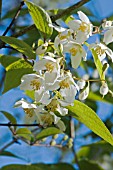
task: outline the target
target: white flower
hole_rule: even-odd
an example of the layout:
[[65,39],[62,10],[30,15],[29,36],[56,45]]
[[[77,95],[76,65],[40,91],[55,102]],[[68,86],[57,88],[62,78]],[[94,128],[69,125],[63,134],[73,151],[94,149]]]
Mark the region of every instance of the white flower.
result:
[[64,52],[67,52],[71,54],[71,61],[72,67],[76,69],[80,64],[82,59],[82,57],[85,61],[86,59],[87,54],[83,47],[79,44],[78,44],[75,42],[71,41],[69,42],[65,45],[64,46]]
[[47,105],[51,102],[50,95],[49,91],[45,91],[45,89],[41,89],[40,91],[35,91],[35,98],[36,102],[39,102],[45,105]]
[[45,53],[47,49],[48,43],[46,41],[46,43],[39,46],[36,50],[36,54],[39,55],[44,54]]
[[80,43],[84,43],[89,37],[90,36],[92,35],[93,27],[93,26],[88,18],[83,12],[79,11],[78,10],[78,15],[80,19],[81,20],[73,20],[69,21],[68,25],[71,30],[72,28],[73,32],[74,30],[76,34],[75,35],[75,40],[76,42],[82,44]]
[[112,42],[113,42],[113,26],[112,26],[107,30],[105,31],[104,36],[103,43],[104,41],[106,45],[107,43],[107,45]]
[[77,92],[79,89],[78,85],[75,83],[70,72],[68,72],[66,76],[62,77],[59,83],[60,86],[60,90],[59,91],[62,97],[61,96],[61,100],[60,98],[59,101],[63,107],[64,106],[73,105],[74,99],[75,101],[75,97],[77,93]]
[[54,45],[57,49],[60,43],[61,44],[63,45],[67,43],[71,40],[73,40],[72,33],[74,32],[70,29],[66,29],[65,31],[59,32],[58,36],[56,36],[54,43]]
[[102,28],[105,30],[111,27],[113,22],[111,21],[104,21],[102,24]]
[[49,84],[50,85],[54,84],[57,79],[60,75],[60,66],[58,62],[58,61],[53,58],[49,56],[45,56],[42,60],[37,61],[34,65],[34,71],[38,71],[37,72],[41,70],[45,70],[46,71],[44,75],[45,75],[45,83]]
[[103,83],[101,87],[100,88],[100,94],[102,94],[104,96],[108,93],[109,89],[106,83]]
[[86,81],[82,79],[78,81],[77,80],[77,84],[79,88],[79,89],[83,89],[85,87]]
[[40,90],[41,86],[44,86],[44,78],[42,76],[35,74],[27,74],[23,76],[21,80],[20,89],[23,90]]
[[36,115],[34,110],[38,107],[34,104],[32,104],[28,102],[22,98],[22,99],[16,102],[14,106],[14,107],[18,108],[16,107],[22,107],[25,113],[26,113],[25,118],[25,122],[27,123],[31,123],[35,121],[36,119]]
[[89,47],[89,49],[92,49],[93,48],[97,54],[101,62],[106,56],[106,53],[111,59],[113,63],[113,54],[112,50],[105,45],[101,43],[97,43],[99,44],[91,44]]

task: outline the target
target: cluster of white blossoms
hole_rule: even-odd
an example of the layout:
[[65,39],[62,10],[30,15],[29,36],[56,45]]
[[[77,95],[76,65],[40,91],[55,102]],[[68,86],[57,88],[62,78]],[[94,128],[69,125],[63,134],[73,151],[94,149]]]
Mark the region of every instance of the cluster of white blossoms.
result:
[[[71,64],[74,69],[78,68],[80,64],[82,59],[86,62],[87,56],[87,52],[84,47],[86,43],[90,36],[93,36],[93,26],[89,19],[83,12],[79,11],[78,14],[80,20],[75,19],[68,22],[68,29],[56,26],[49,25],[58,31],[58,34],[55,39],[53,43],[49,41],[42,44],[37,48],[36,52],[39,57],[39,61],[35,61],[33,68],[34,72],[35,73],[31,74],[24,75],[21,80],[20,89],[25,91],[29,91],[33,93],[34,99],[33,103],[29,103],[23,99],[15,103],[15,107],[22,107],[26,114],[26,121],[31,122],[37,121],[41,126],[46,127],[54,124],[63,131],[65,131],[65,126],[62,120],[62,117],[67,115],[68,111],[67,106],[71,105],[73,106],[76,95],[79,100],[84,100],[88,97],[89,91],[89,80],[79,79],[73,77],[70,71],[65,69],[65,53],[69,53],[71,57]],[[96,43],[88,45],[88,50],[94,49],[101,63],[108,54],[113,63],[113,54],[112,50],[108,48],[105,44],[107,44],[113,41],[113,29],[112,22],[106,20],[102,25],[104,36],[103,43]],[[104,81],[102,81],[102,85],[100,88],[100,92],[103,96],[107,94],[109,90],[107,83]],[[52,49],[52,53],[50,50],[48,53],[48,49],[49,45]]]

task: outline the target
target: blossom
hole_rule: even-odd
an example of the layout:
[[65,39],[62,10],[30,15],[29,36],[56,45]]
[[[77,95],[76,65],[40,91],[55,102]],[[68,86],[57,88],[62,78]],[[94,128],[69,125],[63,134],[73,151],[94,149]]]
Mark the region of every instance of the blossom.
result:
[[113,42],[113,26],[110,27],[105,31],[104,36],[103,42],[108,45],[109,43]]
[[80,19],[81,20],[72,20],[68,22],[68,25],[70,29],[72,29],[75,33],[75,40],[77,43],[81,43],[80,44],[85,42],[89,37],[90,36],[92,35],[93,27],[93,26],[90,21],[88,17],[81,11],[78,11],[78,15]]
[[23,76],[21,80],[20,89],[23,90],[40,90],[40,88],[44,86],[44,78],[42,76],[35,74],[27,74]]
[[14,106],[15,108],[20,107],[22,107],[25,113],[26,113],[25,118],[25,122],[28,123],[26,122],[30,123],[29,122],[31,123],[35,121],[36,119],[35,109],[38,107],[34,104],[28,102],[24,99],[22,97],[22,99],[16,102]]
[[77,80],[77,84],[79,88],[79,89],[83,89],[85,87],[86,81],[82,79],[81,78],[78,82]]
[[59,100],[59,101],[63,107],[64,106],[73,105],[74,99],[75,101],[75,97],[76,95],[78,90],[79,90],[78,86],[74,81],[70,72],[68,72],[67,75],[66,74],[63,78],[62,76],[60,83],[59,81],[60,88],[59,92],[61,96]]
[[79,96],[79,100],[84,100],[88,97],[89,93],[89,81],[87,85],[80,93]]
[[71,41],[69,42],[65,45],[64,46],[64,52],[66,53],[67,52],[71,54],[71,61],[72,67],[76,69],[80,64],[82,59],[82,57],[85,61],[86,59],[87,54],[83,47],[79,44],[75,42]]
[[106,53],[111,59],[113,63],[113,54],[112,50],[105,45],[101,43],[97,43],[99,44],[91,44],[89,47],[89,49],[92,49],[93,48],[97,54],[101,62],[106,56]]
[[43,59],[36,62],[35,61],[34,67],[34,71],[38,71],[37,72],[41,70],[43,70],[46,72],[44,73],[45,79],[45,83],[49,84],[50,85],[54,84],[57,79],[60,75],[60,66],[58,62],[58,61],[53,58],[49,56],[44,56]]
[[39,46],[36,50],[36,54],[39,55],[44,54],[46,52],[48,44],[48,42],[46,42],[46,43]]

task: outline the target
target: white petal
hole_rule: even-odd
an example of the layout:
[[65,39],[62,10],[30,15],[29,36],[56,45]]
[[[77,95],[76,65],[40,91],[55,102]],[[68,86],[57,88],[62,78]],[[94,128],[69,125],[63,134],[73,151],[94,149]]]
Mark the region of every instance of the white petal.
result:
[[113,51],[111,49],[107,48],[106,51],[107,54],[112,60],[113,63]]
[[104,33],[104,37],[103,42],[105,42],[108,46],[109,43],[113,42],[113,28],[109,30]]
[[75,31],[77,31],[79,29],[81,22],[80,20],[73,20],[69,21],[67,25],[69,26],[69,28]]
[[54,124],[57,124],[58,122],[61,118],[57,116],[52,112],[49,113],[54,117]]
[[77,56],[72,56],[71,54],[71,63],[73,68],[76,69],[77,69],[81,62],[82,57],[79,52],[78,54],[75,55]]
[[57,108],[57,111],[61,114],[59,115],[64,116],[68,114],[68,109],[64,108],[59,106],[59,108]]
[[78,13],[80,19],[84,22],[88,23],[89,24],[90,23],[89,18],[81,11],[76,12]]

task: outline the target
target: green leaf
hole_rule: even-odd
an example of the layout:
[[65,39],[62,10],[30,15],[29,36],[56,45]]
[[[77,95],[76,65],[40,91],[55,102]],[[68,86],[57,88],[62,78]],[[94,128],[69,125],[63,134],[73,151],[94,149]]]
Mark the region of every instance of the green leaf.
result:
[[3,93],[7,92],[7,91],[20,85],[21,81],[21,78],[23,75],[33,73],[33,69],[31,65],[24,60],[22,59],[19,60],[13,63],[7,67],[6,68],[6,72],[7,70],[6,74],[4,86],[4,90]]
[[8,44],[15,49],[21,53],[25,55],[31,59],[35,59],[36,57],[36,55],[32,48],[26,43],[23,41],[13,37],[4,36],[0,36],[0,39],[4,42]]
[[19,169],[24,170],[62,170],[60,169],[65,170],[77,170],[73,168],[72,165],[65,163],[60,163],[58,164],[48,164],[50,165],[44,164],[39,164],[25,165],[9,165],[5,166],[2,168],[0,170],[21,170]]
[[100,79],[105,80],[105,74],[103,74],[103,66],[100,60],[99,59],[97,54],[93,48],[92,51],[91,49],[92,53],[96,67],[100,76]]
[[48,25],[53,23],[52,22],[48,14],[44,9],[39,6],[37,6],[34,4],[30,2],[26,1],[26,4],[28,8],[30,14],[34,22],[34,23],[39,31],[41,32],[44,39],[45,39],[49,38],[52,34],[53,30],[53,28]]
[[81,148],[80,149],[77,153],[77,158],[79,159],[83,158],[87,158],[91,160],[97,159],[96,160],[103,156],[108,154],[109,156],[112,152],[113,154],[113,147],[104,141],[100,141],[102,142],[96,142],[96,143],[85,146],[84,146]]
[[31,98],[31,99],[35,100],[35,92],[33,91],[27,90],[26,89],[25,94]]
[[63,132],[59,131],[61,130],[54,127],[49,127],[43,130],[38,134],[37,133],[36,139],[39,140],[49,136],[61,133]]
[[26,128],[21,128],[16,131],[16,135],[23,137],[28,140],[31,140],[31,136],[32,134],[30,130]]
[[70,113],[70,115],[86,125],[86,126],[99,136],[104,139],[104,140],[112,145],[113,145],[113,138],[109,131],[105,125],[102,121],[93,110],[83,103],[79,101],[75,100],[74,105],[75,106],[68,106],[67,108],[69,109]]
[[99,166],[96,162],[88,160],[80,160],[79,162],[80,170],[105,170],[103,168]]
[[[3,114],[12,124],[16,124],[17,122],[14,116],[9,113],[4,111],[0,111],[2,114],[3,112]],[[14,127],[15,129],[17,128],[15,127]]]
[[0,62],[6,69],[7,66],[20,59],[19,57],[12,56],[0,54]]
[[98,101],[107,103],[112,104],[113,104],[113,97],[112,96],[108,94],[106,96],[105,95],[103,99],[99,92],[94,92],[96,93],[90,92],[88,96],[88,100],[89,99],[92,101]]
[[2,151],[1,153],[0,151],[0,156],[5,156],[18,158],[24,160],[25,160],[25,159],[14,154],[8,151]]

